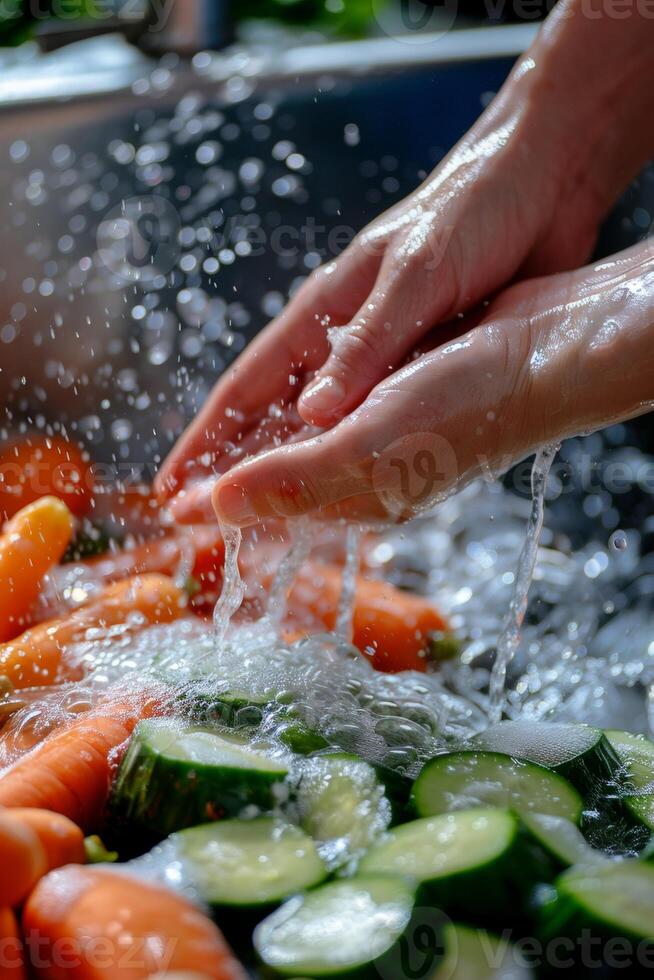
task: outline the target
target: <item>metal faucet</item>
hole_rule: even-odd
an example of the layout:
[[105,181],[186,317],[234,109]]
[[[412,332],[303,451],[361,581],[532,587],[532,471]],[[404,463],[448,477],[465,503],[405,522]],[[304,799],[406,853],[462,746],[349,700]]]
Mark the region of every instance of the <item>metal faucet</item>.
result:
[[190,56],[201,50],[216,50],[224,47],[233,40],[233,27],[228,0],[141,0],[137,3],[132,0],[114,0],[113,4],[107,7],[107,14],[101,18],[84,17],[74,21],[49,19],[38,26],[36,38],[44,51],[52,51],[78,41],[108,33],[120,33],[147,53],[158,54],[174,52],[184,56]]

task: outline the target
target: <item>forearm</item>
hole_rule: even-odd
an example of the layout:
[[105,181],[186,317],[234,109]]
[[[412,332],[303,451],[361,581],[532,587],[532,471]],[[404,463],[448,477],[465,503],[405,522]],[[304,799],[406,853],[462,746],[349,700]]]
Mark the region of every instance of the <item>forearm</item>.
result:
[[654,242],[648,240],[594,267],[568,276],[568,283],[561,288],[562,304],[544,308],[531,318],[532,345],[526,370],[525,424],[539,442],[559,441],[563,438],[636,416],[654,408]]
[[512,112],[520,116],[522,128],[538,131],[542,151],[553,155],[553,165],[562,168],[566,188],[583,187],[596,199],[599,213],[604,214],[638,171],[654,154],[654,0],[560,0],[530,49],[518,63],[490,111],[501,118]]

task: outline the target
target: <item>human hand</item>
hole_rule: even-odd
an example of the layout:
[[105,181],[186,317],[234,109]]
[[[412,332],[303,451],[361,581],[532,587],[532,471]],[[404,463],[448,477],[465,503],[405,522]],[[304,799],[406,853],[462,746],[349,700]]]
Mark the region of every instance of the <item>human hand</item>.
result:
[[[577,166],[569,167],[571,147],[533,112],[528,97],[528,71],[510,85],[420,189],[367,227],[341,256],[313,274],[284,311],[247,349],[217,384],[206,405],[166,461],[157,484],[162,497],[174,496],[197,472],[221,472],[247,454],[309,432],[305,426],[331,426],[357,407],[373,387],[404,361],[408,353],[435,326],[465,311],[522,270],[548,272],[583,262],[594,240],[599,211],[594,198],[578,183]],[[196,493],[177,501],[177,517],[189,517]]]
[[650,242],[580,271],[524,282],[503,292],[486,310],[482,320],[466,334],[423,355],[377,386],[362,405],[333,429],[295,445],[287,445],[248,460],[224,475],[213,489],[213,504],[220,519],[244,526],[269,517],[294,517],[307,513],[364,521],[403,519],[425,509],[482,473],[498,474],[542,445],[644,412],[654,404],[654,244]]

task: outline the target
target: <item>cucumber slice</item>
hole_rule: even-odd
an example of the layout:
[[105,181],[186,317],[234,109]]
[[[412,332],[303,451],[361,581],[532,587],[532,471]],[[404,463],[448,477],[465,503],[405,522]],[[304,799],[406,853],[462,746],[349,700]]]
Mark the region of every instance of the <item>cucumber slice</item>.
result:
[[[609,966],[619,964],[619,975],[632,977],[650,974],[654,957],[654,867],[644,862],[630,859],[588,867],[582,866],[571,869],[559,877],[555,884],[556,892],[545,907],[545,922],[543,933],[545,941],[566,937],[572,940],[568,949],[579,957],[581,969],[573,976],[614,976]],[[617,936],[620,944],[616,962],[607,962]],[[588,959],[589,953],[592,957],[592,975]]]
[[650,829],[654,831],[654,743],[642,736],[615,730],[608,730],[605,734],[622,761],[625,771],[625,791],[622,796],[622,801],[632,815]]
[[458,924],[449,923],[443,930],[445,956],[441,964],[424,980],[531,980],[534,976],[519,948],[510,944],[506,940],[484,930],[478,930]]
[[476,751],[458,751],[437,756],[425,765],[413,786],[413,800],[416,811],[422,817],[478,806],[497,806],[510,808],[521,814],[534,812],[563,817],[577,824],[581,818],[583,803],[579,794],[562,776],[534,763],[520,761],[500,753]]
[[190,725],[181,725],[162,719],[143,721],[138,725],[118,773],[112,796],[111,809],[117,817],[164,837],[179,829],[228,815],[235,815],[250,805],[269,811],[284,797],[287,768],[281,759],[259,747],[254,747],[235,733],[218,733]]
[[326,878],[327,870],[316,849],[315,842],[297,827],[272,817],[261,817],[253,820],[227,820],[181,831],[171,837],[177,853],[204,901],[213,906],[252,908],[276,904],[295,892],[320,884]]
[[479,924],[498,923],[505,925],[508,920],[520,919],[530,899],[533,885],[553,878],[553,867],[525,830],[521,828],[518,818],[506,809],[476,808],[417,820],[394,829],[368,851],[358,867],[361,874],[400,874],[418,881],[426,901],[452,915],[458,915]]
[[602,731],[587,725],[527,721],[501,721],[475,737],[472,744],[489,751],[500,752],[512,757],[535,763],[562,775],[585,797],[592,797],[601,791],[601,784],[614,779],[621,766],[620,758]]
[[297,796],[298,819],[303,829],[322,845],[319,849],[330,867],[339,867],[367,849],[390,826],[391,808],[373,767],[355,755],[335,754],[308,759],[303,765]]
[[[332,882],[303,896],[292,899],[265,919],[254,932],[254,946],[261,961],[274,975],[282,977],[343,978],[394,980],[406,975],[406,967],[402,969],[402,956],[411,938],[416,893],[410,883],[399,877],[374,875]],[[417,975],[426,977],[441,954],[440,926],[423,921],[421,959],[424,970]]]
[[590,846],[577,826],[566,818],[544,814],[521,813],[521,820],[533,836],[561,870],[576,864],[608,861],[608,857],[602,852]]

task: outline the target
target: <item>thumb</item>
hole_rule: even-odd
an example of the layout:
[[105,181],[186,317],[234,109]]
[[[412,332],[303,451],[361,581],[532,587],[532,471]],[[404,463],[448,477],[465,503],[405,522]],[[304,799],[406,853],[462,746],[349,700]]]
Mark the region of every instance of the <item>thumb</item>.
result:
[[326,434],[264,453],[237,466],[219,480],[213,491],[212,500],[216,515],[223,521],[240,526],[251,525],[267,517],[290,518],[327,509],[338,502],[369,490],[371,465],[363,446],[366,434],[343,424]]

